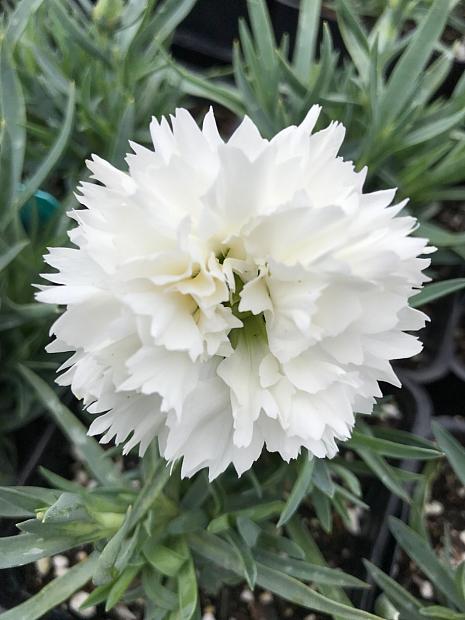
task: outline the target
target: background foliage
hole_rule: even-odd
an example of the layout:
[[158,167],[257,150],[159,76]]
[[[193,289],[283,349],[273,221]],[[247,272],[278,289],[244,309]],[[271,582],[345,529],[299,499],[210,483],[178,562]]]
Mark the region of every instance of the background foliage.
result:
[[[324,4],[334,11],[345,48],[335,49],[329,25],[322,23],[320,0],[302,0],[294,48],[286,37],[276,42],[265,1],[248,0],[249,20],[241,22],[229,80],[196,72],[172,59],[170,47],[174,31],[195,4],[195,0],[100,0],[95,6],[87,0],[74,2],[22,0],[4,15],[1,31],[0,72],[1,140],[0,155],[0,448],[2,483],[12,485],[16,477],[13,432],[45,412],[63,432],[96,483],[89,489],[49,471],[41,472],[47,487],[4,486],[0,490],[0,516],[21,521],[19,535],[0,538],[0,567],[7,569],[86,544],[91,554],[18,608],[0,614],[6,620],[39,618],[90,581],[93,589],[85,605],[104,604],[107,611],[123,600],[146,599],[145,619],[200,618],[200,591],[215,594],[222,586],[259,586],[304,607],[329,614],[337,620],[380,618],[460,620],[465,617],[463,563],[457,567],[438,557],[430,545],[422,514],[440,457],[444,453],[465,485],[464,449],[440,427],[435,428],[436,443],[389,426],[382,403],[369,425],[360,419],[353,436],[334,461],[308,460],[307,455],[288,465],[267,454],[240,480],[229,471],[211,485],[203,472],[190,481],[181,481],[176,467],[171,475],[152,448],[142,462],[127,459],[122,466],[119,449],[105,451],[85,433],[85,417],[67,393],[57,391],[52,381],[57,364],[43,353],[50,323],[59,310],[34,304],[31,283],[38,282],[45,247],[66,243],[66,210],[75,204],[73,192],[78,179],[85,177],[84,161],[93,151],[121,166],[129,138],[148,144],[148,117],[170,113],[176,105],[198,106],[197,99],[216,102],[238,117],[247,112],[268,138],[287,125],[300,122],[312,103],[323,105],[322,125],[337,119],[348,127],[344,154],[359,166],[369,165],[368,188],[396,187],[422,222],[419,231],[440,248],[431,271],[437,280],[411,301],[418,307],[465,286],[461,273],[465,256],[465,233],[448,228],[441,215],[465,196],[465,77],[460,78],[451,93],[443,89],[454,59],[454,43],[444,36],[444,28],[465,35],[459,3],[411,0],[360,2],[341,0]],[[437,586],[439,606],[417,600],[375,566],[367,563],[367,573],[382,591],[373,613],[356,608],[348,594],[368,587],[364,580],[328,566],[307,524],[311,514],[330,536],[337,521],[350,531],[354,509],[368,511],[366,491],[373,484],[410,506],[410,523],[390,522],[395,539]],[[416,471],[403,466],[414,459]]]

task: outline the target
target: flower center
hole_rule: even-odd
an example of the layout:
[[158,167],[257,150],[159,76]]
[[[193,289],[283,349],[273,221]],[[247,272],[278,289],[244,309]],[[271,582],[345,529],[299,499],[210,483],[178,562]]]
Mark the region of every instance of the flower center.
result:
[[234,291],[231,291],[229,301],[222,304],[230,308],[233,315],[243,323],[242,327],[232,329],[228,336],[234,350],[237,347],[239,335],[243,335],[248,339],[260,338],[267,342],[266,323],[264,313],[254,314],[249,310],[240,310],[239,307],[241,300],[241,293],[244,287],[244,281],[236,274],[234,275],[235,283]]

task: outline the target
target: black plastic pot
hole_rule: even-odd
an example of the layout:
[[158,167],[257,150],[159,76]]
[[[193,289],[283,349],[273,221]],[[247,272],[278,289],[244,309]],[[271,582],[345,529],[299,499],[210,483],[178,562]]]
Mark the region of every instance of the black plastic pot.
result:
[[[41,465],[51,469],[55,472],[69,477],[69,466],[71,459],[69,455],[69,446],[52,422],[47,422],[42,418],[34,421],[16,433],[16,439],[19,467],[16,481],[16,485],[43,485],[44,481],[38,476],[38,467]],[[28,583],[28,576],[29,566],[0,570],[0,612],[8,610],[29,599],[32,595]],[[58,608],[44,615],[42,620],[72,620],[76,617],[67,611]],[[0,536],[11,536],[19,533],[12,520],[0,520]]]
[[[389,574],[395,561],[396,555],[396,543],[388,527],[388,519],[392,516],[403,518],[404,504],[401,499],[391,493],[376,480],[364,497],[371,508],[368,519],[362,532],[362,536],[370,542],[371,553],[366,557],[370,562]],[[389,387],[385,390],[385,395],[393,395],[402,413],[401,428],[413,433],[423,435],[430,432],[433,409],[431,401],[425,389],[407,377],[403,376],[399,372],[403,385],[401,389]],[[376,599],[381,592],[368,576],[367,581],[373,584],[370,590],[358,590],[351,592],[351,598],[357,607],[366,611],[373,611]],[[414,472],[419,466],[418,462],[412,461],[403,461],[398,465],[403,469]]]
[[[453,416],[441,415],[434,417],[435,422],[437,422],[453,435],[458,440],[465,446],[465,418],[458,418]],[[394,550],[391,567],[389,573],[392,578],[397,581],[398,579],[402,555],[404,553],[400,546],[394,541]],[[429,428],[423,427],[419,430],[425,431],[416,433],[427,439],[434,439],[430,424]],[[400,519],[405,522],[408,522],[409,512],[409,507],[403,503],[400,515]]]
[[465,381],[465,342],[463,344],[463,356],[459,354],[459,349],[458,338],[462,338],[465,340],[465,296],[461,295],[456,298],[454,313],[452,319],[453,323],[454,341],[455,346],[451,363],[451,369],[461,381]]
[[247,16],[247,7],[246,0],[223,1],[219,0],[199,0],[186,18],[180,25],[175,34],[173,52],[176,57],[190,64],[201,66],[211,66],[217,64],[229,64],[232,59],[232,48],[233,42],[238,36],[238,30],[239,18]]
[[[430,432],[433,409],[431,401],[424,388],[399,372],[403,387],[399,389],[390,387],[384,392],[394,397],[402,413],[402,429],[422,436]],[[389,574],[391,572],[396,553],[396,544],[388,526],[388,519],[392,516],[401,517],[404,510],[404,502],[396,496],[390,493],[382,487],[383,491],[379,490],[380,495],[387,495],[385,502],[385,510],[376,516],[371,522],[367,534],[373,542],[371,555],[366,559]],[[368,590],[356,591],[351,598],[361,609],[373,612],[375,601],[380,592],[369,578],[372,588]],[[410,471],[415,471],[419,466],[418,461],[403,461],[399,464],[400,468]],[[368,504],[373,508],[380,508],[379,502],[371,503],[369,495],[366,499]]]
[[465,343],[461,341],[465,338],[465,296],[457,295],[450,299],[449,307],[442,306],[442,325],[443,331],[442,336],[429,342],[428,346],[437,344],[437,353],[432,363],[426,368],[420,368],[406,372],[411,376],[420,381],[426,386],[432,399],[436,415],[464,415],[465,385],[465,361],[464,357]]
[[[295,39],[299,15],[299,0],[275,0],[271,4],[270,13],[277,41],[279,42],[284,33],[288,35],[290,40],[290,49],[293,50]],[[346,55],[346,49],[339,29],[334,11],[330,10],[323,6],[321,9],[319,29],[316,48],[317,54],[323,35],[323,23],[327,25],[329,29],[335,49]]]
[[[232,47],[239,34],[238,24],[241,18],[248,19],[247,4],[246,0],[199,0],[191,12],[180,25],[175,33],[173,51],[175,56],[188,64],[203,67],[210,67],[214,65],[230,64],[232,60]],[[267,4],[276,39],[279,42],[284,34],[288,35],[290,40],[290,49],[293,49],[297,28],[299,12],[299,2],[294,0],[267,0]],[[323,8],[320,20],[320,26],[318,39],[320,42],[322,37],[323,21],[328,24],[336,48],[340,50],[345,49],[336,21],[334,13]]]
[[465,71],[465,63],[463,60],[455,59],[449,72],[445,80],[441,85],[439,89],[437,94],[444,97],[449,98],[452,94],[459,80]]
[[448,297],[435,303],[426,312],[430,317],[430,322],[417,334],[424,345],[424,350],[418,358],[401,364],[403,375],[412,381],[423,384],[428,384],[441,379],[449,374],[455,347],[454,338],[457,316],[457,308],[453,297]]

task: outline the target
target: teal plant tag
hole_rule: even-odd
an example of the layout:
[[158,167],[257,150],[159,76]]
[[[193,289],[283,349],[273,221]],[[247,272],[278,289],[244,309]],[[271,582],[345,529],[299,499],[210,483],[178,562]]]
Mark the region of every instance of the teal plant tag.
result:
[[[37,190],[34,195],[21,209],[21,222],[26,230],[30,229],[33,220],[35,216],[39,222],[43,224],[47,223],[54,214],[60,207],[60,203],[49,193],[41,190]],[[34,210],[37,215],[34,216]]]

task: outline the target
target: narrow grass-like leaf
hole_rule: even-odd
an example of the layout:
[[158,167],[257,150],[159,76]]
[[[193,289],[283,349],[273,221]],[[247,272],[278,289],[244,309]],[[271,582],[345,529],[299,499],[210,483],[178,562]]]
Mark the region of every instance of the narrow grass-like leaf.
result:
[[191,509],[183,512],[177,516],[171,519],[167,527],[167,533],[178,536],[205,529],[208,522],[208,518],[204,510],[198,509]]
[[[305,524],[295,516],[286,526],[286,529],[292,539],[304,552],[306,560],[310,563],[326,567],[327,565],[324,558],[314,540],[309,530]],[[320,585],[319,590],[324,594],[333,600],[344,604],[348,606],[352,606],[352,603],[342,588],[338,586]],[[337,615],[334,620],[338,620]]]
[[325,460],[321,459],[315,459],[315,463],[313,469],[312,481],[316,487],[326,495],[331,498],[334,496],[335,491],[335,487],[331,477],[329,469]]
[[8,209],[20,183],[23,167],[26,136],[26,117],[24,97],[13,59],[11,50],[5,39],[1,42],[0,51],[0,95],[1,111],[4,125],[3,131],[7,133],[10,144],[10,162],[8,196],[3,195],[4,208],[7,214],[12,215]]
[[[3,212],[0,221],[4,227],[7,223],[11,212],[9,208],[13,201],[16,189],[16,182],[13,176],[13,171],[14,167],[12,155],[12,144],[10,135],[6,127],[6,122],[4,118],[0,118],[0,186],[2,187],[1,206]],[[0,50],[1,55],[1,47]]]
[[43,478],[53,487],[62,491],[73,493],[78,493],[82,492],[82,486],[75,482],[67,480],[67,479],[52,472],[46,468],[42,467],[39,467],[39,471],[42,478]]
[[296,95],[300,97],[305,97],[308,90],[308,86],[301,81],[298,77],[296,73],[294,68],[290,65],[286,57],[279,51],[276,51],[281,70],[283,74],[284,79],[291,90],[295,91]]
[[437,422],[433,420],[432,425],[432,429],[437,442],[440,447],[444,452],[452,468],[464,486],[465,484],[465,448],[445,429]]
[[428,238],[432,245],[440,247],[450,247],[465,244],[465,233],[450,232],[436,225],[429,222],[422,222],[415,233],[417,236]]
[[79,451],[83,454],[86,465],[100,483],[107,486],[126,486],[116,468],[106,455],[104,451],[93,438],[89,437],[84,426],[67,407],[62,404],[53,389],[35,373],[21,364],[18,370],[35,391],[40,402],[49,413],[57,425]]
[[430,63],[426,69],[422,72],[418,89],[415,95],[416,104],[423,105],[428,102],[433,96],[444,81],[451,70],[451,66],[454,60],[454,54],[450,49],[446,49],[437,59]]
[[409,303],[412,308],[417,308],[441,298],[461,290],[465,288],[465,278],[457,278],[453,279],[430,283],[424,286],[420,292],[410,298]]
[[372,471],[385,486],[393,493],[409,504],[410,503],[410,499],[407,493],[401,484],[393,468],[386,462],[384,458],[367,448],[357,448],[356,451]]
[[446,23],[448,12],[447,2],[434,2],[424,19],[415,31],[413,36],[407,48],[396,65],[391,75],[386,89],[380,100],[379,117],[384,125],[396,117],[413,94],[417,85],[417,80],[427,63],[436,43]]
[[318,32],[320,18],[321,0],[303,0],[300,4],[299,16],[296,39],[293,57],[293,66],[298,77],[305,83],[308,81],[315,54],[316,40]]
[[394,606],[390,600],[385,594],[381,594],[376,600],[375,605],[375,610],[373,610],[387,620],[400,620],[400,613],[398,609]]
[[452,130],[455,127],[460,124],[465,117],[465,108],[464,108],[448,116],[440,117],[436,120],[422,125],[406,135],[402,141],[402,147],[412,147],[434,139],[438,136]]
[[0,614],[0,619],[3,620],[37,620],[43,617],[46,613],[66,600],[73,594],[84,586],[89,581],[97,559],[94,555],[72,567],[63,575],[55,579],[46,585],[36,594],[16,607],[10,610]]
[[393,442],[397,443],[406,444],[410,446],[414,446],[427,449],[437,449],[434,443],[431,441],[407,431],[405,431],[395,428],[384,427],[379,425],[369,427],[373,436]]
[[114,573],[114,568],[117,557],[125,540],[126,536],[129,531],[129,512],[123,524],[110,539],[105,546],[99,556],[98,559],[93,576],[93,583],[98,586],[101,586],[111,582],[115,576]]
[[252,591],[255,587],[257,573],[257,569],[255,560],[250,549],[234,531],[229,531],[225,536],[238,556],[243,566],[243,572],[248,585]]
[[255,522],[250,519],[246,517],[239,516],[236,520],[236,525],[239,533],[242,538],[250,548],[254,547],[262,533],[261,529]]
[[303,119],[308,110],[312,104],[318,101],[327,94],[327,90],[333,76],[336,61],[333,51],[333,45],[331,33],[329,29],[328,24],[324,21],[323,28],[323,37],[320,49],[320,57],[318,65],[318,72],[316,80],[301,103],[299,111],[299,116]]
[[16,566],[21,566],[35,561],[41,558],[63,552],[80,544],[80,541],[76,542],[76,538],[69,536],[52,537],[42,538],[30,533],[25,533],[14,536],[4,537],[0,538],[0,569],[8,568]]
[[78,24],[76,19],[72,17],[63,4],[58,0],[54,0],[51,8],[55,12],[60,24],[70,41],[83,49],[92,57],[98,59],[111,68],[111,63],[108,55],[102,51],[102,47],[93,41],[86,31]]
[[155,602],[158,608],[160,607],[165,610],[173,610],[178,608],[178,598],[175,592],[161,584],[160,577],[156,572],[147,565],[143,568],[142,578],[142,582],[147,600]]
[[9,18],[7,27],[5,32],[4,37],[11,49],[14,49],[15,46],[20,39],[29,21],[35,12],[39,9],[43,2],[43,0],[20,0],[16,5],[15,10]]
[[433,620],[465,620],[465,613],[456,612],[448,608],[436,605],[432,605],[430,606],[421,608],[420,613],[426,618],[433,618]]
[[46,507],[52,505],[58,498],[61,492],[51,489],[38,487],[24,486],[22,487],[0,487],[0,516],[7,517],[33,517],[37,509]]
[[263,521],[281,513],[284,507],[284,503],[277,500],[276,501],[257,503],[256,505],[227,513],[225,513],[213,519],[208,526],[208,532],[217,533],[228,529],[237,517],[245,517],[257,522]]
[[30,242],[28,239],[25,239],[16,243],[7,249],[4,253],[0,255],[0,272],[8,266],[18,255]]
[[280,570],[290,576],[305,581],[312,582],[316,584],[330,585],[342,587],[357,588],[369,588],[368,584],[340,570],[321,566],[297,559],[287,558],[277,554],[262,550],[257,550],[256,555],[257,560],[263,564],[276,570]]
[[92,591],[86,599],[81,605],[79,609],[84,610],[95,605],[105,602],[112,587],[113,583],[109,583],[104,586],[100,586],[93,589]]
[[152,31],[157,40],[161,42],[171,35],[179,24],[189,13],[195,4],[197,0],[165,0],[165,2],[161,4],[151,25]]
[[188,560],[181,569],[178,576],[178,592],[179,610],[176,614],[176,619],[183,620],[190,620],[193,618],[197,608],[198,596],[198,588],[195,567],[191,557]]
[[314,464],[315,463],[314,459],[309,458],[309,454],[305,453],[301,461],[298,476],[296,481],[287,500],[278,522],[278,528],[288,522],[293,515],[308,492],[309,485],[312,479]]
[[319,593],[297,580],[277,570],[272,569],[258,562],[257,584],[281,597],[294,603],[324,613],[337,616],[338,618],[346,620],[381,620],[379,616],[341,604]]
[[[378,616],[354,609],[348,606],[337,602],[320,594],[293,578],[258,563],[257,584],[296,604],[327,613],[335,615],[339,618],[346,620],[381,620]],[[242,569],[240,562],[231,552],[230,546],[218,537],[205,533],[189,537],[189,544],[195,552],[219,566],[241,575]]]
[[194,534],[190,534],[187,539],[189,546],[195,554],[197,554],[220,567],[242,577],[243,575],[243,569],[242,564],[239,558],[233,551],[230,545],[218,536],[205,532],[202,532]]
[[271,138],[274,134],[273,122],[268,115],[259,104],[257,97],[247,76],[245,67],[242,58],[240,50],[239,43],[235,42],[233,46],[233,66],[235,81],[240,91],[242,99],[246,108],[248,114],[258,122],[263,136]]
[[200,97],[220,104],[239,116],[243,115],[245,110],[242,99],[236,90],[228,84],[218,82],[214,82],[210,79],[207,79],[194,72],[184,68],[176,67],[176,70],[181,78],[179,86],[185,93],[196,97]]
[[456,605],[460,606],[463,602],[458,594],[455,584],[448,571],[441,563],[434,552],[425,540],[400,520],[391,517],[389,521],[391,531],[399,544],[409,556],[428,577],[437,589],[440,590],[445,597]]
[[31,178],[27,180],[17,197],[15,206],[18,210],[28,201],[45,180],[62,156],[70,140],[73,124],[75,105],[75,86],[73,82],[69,86],[69,91],[68,100],[63,123],[58,136],[55,142]]
[[267,551],[271,551],[280,554],[284,554],[290,557],[298,559],[305,559],[305,553],[294,541],[281,535],[278,530],[274,530],[273,534],[261,529],[261,531],[257,546],[258,547]]
[[458,566],[455,572],[455,582],[458,590],[461,594],[465,600],[465,563],[463,560]]
[[351,5],[349,0],[338,0],[337,5],[337,11],[338,23],[343,39],[353,61],[357,68],[360,75],[363,80],[369,73],[369,46],[367,37],[359,20],[357,14]]
[[339,499],[339,501],[342,501],[341,498],[348,500],[348,502],[365,510],[369,510],[369,505],[365,503],[361,498],[356,495],[352,493],[344,487],[340,485],[336,484],[336,491],[335,498]]
[[187,558],[175,550],[159,543],[155,540],[149,539],[143,548],[144,555],[153,567],[161,573],[169,577],[176,577]]
[[141,568],[140,566],[128,566],[111,586],[105,605],[105,611],[108,611],[114,607],[121,599],[137,575]]
[[362,491],[360,482],[355,474],[343,466],[333,462],[329,462],[329,469],[335,473],[355,496],[361,496]]
[[129,149],[129,141],[134,134],[135,116],[135,100],[131,98],[127,100],[127,101],[123,112],[119,120],[118,125],[113,142],[111,145],[109,159],[112,164],[119,168],[123,167],[125,156]]
[[318,519],[323,529],[328,533],[330,533],[332,529],[332,525],[333,521],[332,517],[331,500],[317,488],[314,488],[312,492],[312,504],[315,511]]
[[275,75],[277,67],[277,61],[275,53],[276,44],[275,43],[271,22],[266,3],[262,0],[248,0],[247,5],[254,35],[260,56],[260,59],[264,70],[269,73],[269,79],[272,80]]
[[364,564],[367,570],[377,585],[383,590],[385,594],[400,611],[403,617],[413,620],[424,620],[424,617],[420,614],[421,603],[395,581],[374,565],[364,559]]
[[153,474],[150,478],[146,480],[142,489],[138,495],[128,519],[128,531],[134,527],[146,514],[162,491],[170,476],[170,470],[165,461],[161,460],[158,465]]
[[353,449],[362,448],[368,448],[377,454],[399,459],[410,459],[425,460],[439,458],[443,454],[433,447],[429,448],[408,445],[370,436],[358,431],[354,431],[351,438],[346,444],[347,447]]

